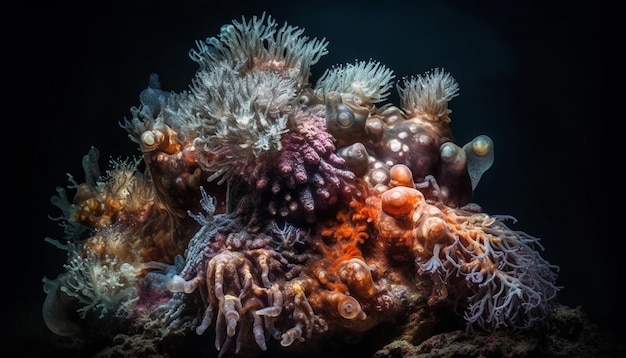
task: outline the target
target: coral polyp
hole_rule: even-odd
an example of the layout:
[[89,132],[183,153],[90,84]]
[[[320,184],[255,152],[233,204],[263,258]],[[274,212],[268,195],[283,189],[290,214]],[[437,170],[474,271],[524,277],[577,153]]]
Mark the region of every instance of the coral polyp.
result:
[[[157,343],[185,335],[204,335],[219,354],[251,356],[269,350],[304,353],[324,340],[359,336],[384,325],[403,322],[411,312],[434,310],[455,313],[467,330],[527,329],[546,317],[557,294],[557,267],[541,258],[539,239],[505,226],[508,216],[486,214],[472,199],[474,189],[493,161],[494,142],[484,133],[467,144],[456,144],[451,131],[449,102],[460,93],[457,82],[441,68],[405,79],[397,86],[402,104],[378,106],[388,97],[395,74],[374,59],[332,67],[312,87],[309,70],[326,52],[327,41],[304,37],[304,29],[282,24],[265,15],[226,24],[218,35],[199,42],[189,55],[199,66],[188,90],[178,93],[162,91],[158,76],[153,74],[128,118],[120,124],[141,152],[141,158],[113,161],[107,175],[100,175],[98,150],[93,147],[84,159],[85,183],[70,182],[77,193],[70,202],[62,188],[52,202],[63,211],[64,241],[47,239],[69,253],[65,272],[55,279],[44,278],[47,299],[42,313],[50,329],[60,335],[80,335],[102,319],[123,322],[107,331]],[[112,339],[109,348],[142,356],[138,347],[155,345],[116,346]],[[427,329],[436,322],[435,314],[421,323]]]

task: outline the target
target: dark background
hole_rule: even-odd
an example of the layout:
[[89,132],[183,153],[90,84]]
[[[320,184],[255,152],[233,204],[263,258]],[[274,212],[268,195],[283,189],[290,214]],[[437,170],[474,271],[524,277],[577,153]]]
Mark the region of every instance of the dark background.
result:
[[[460,85],[460,95],[450,102],[453,133],[461,145],[480,134],[487,134],[495,141],[495,164],[483,177],[474,198],[488,214],[510,214],[520,221],[512,227],[543,239],[544,257],[559,267],[560,302],[572,307],[581,306],[595,323],[618,334],[623,333],[624,308],[620,285],[624,283],[619,247],[624,236],[618,223],[610,223],[606,197],[617,195],[609,185],[604,163],[607,83],[606,50],[600,46],[604,35],[600,22],[600,2],[580,5],[569,2],[505,1],[417,1],[410,6],[401,1],[320,1],[302,2],[129,1],[124,5],[113,2],[91,2],[71,6],[58,3],[24,5],[22,28],[4,35],[19,39],[7,57],[21,64],[17,73],[6,73],[19,81],[10,89],[21,110],[10,118],[20,139],[35,132],[36,138],[17,144],[17,150],[32,154],[17,157],[22,175],[10,180],[33,195],[32,202],[17,215],[30,229],[26,236],[18,231],[7,238],[12,263],[9,278],[11,287],[21,287],[14,303],[3,310],[9,324],[2,325],[10,353],[23,343],[39,344],[50,336],[41,319],[42,277],[53,278],[64,270],[65,253],[44,242],[44,237],[62,238],[62,229],[47,217],[60,215],[49,200],[57,186],[67,186],[67,172],[82,180],[81,158],[93,145],[101,150],[101,167],[106,169],[108,157],[139,155],[136,146],[117,123],[130,116],[130,107],[138,104],[138,95],[147,85],[150,72],[158,72],[164,90],[178,92],[187,89],[198,66],[187,56],[196,41],[218,34],[221,25],[267,12],[279,22],[304,27],[308,36],[327,39],[329,54],[313,67],[312,84],[329,66],[373,58],[394,70],[397,79],[440,67],[451,73]],[[395,88],[389,101],[398,104]]]

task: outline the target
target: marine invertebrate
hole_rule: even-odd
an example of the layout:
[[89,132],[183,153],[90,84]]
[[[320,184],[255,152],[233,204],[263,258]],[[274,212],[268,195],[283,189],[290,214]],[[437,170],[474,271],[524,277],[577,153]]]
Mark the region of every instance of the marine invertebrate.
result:
[[466,153],[467,161],[467,168],[472,184],[472,189],[475,189],[482,175],[490,168],[493,163],[494,157],[493,141],[488,136],[480,135],[462,147]]
[[[70,202],[62,188],[52,201],[62,210],[67,243],[48,240],[69,252],[66,271],[55,280],[43,279],[48,297],[43,311],[50,329],[60,334],[76,334],[81,328],[74,319],[94,319],[84,314],[98,308],[110,318],[128,323],[129,334],[149,331],[153,340],[187,334],[208,336],[218,354],[254,355],[262,350],[305,350],[330,337],[357,336],[388,323],[403,321],[407,311],[462,308],[468,329],[528,328],[545,317],[557,292],[555,267],[540,257],[538,239],[505,226],[506,216],[489,215],[471,201],[474,188],[493,161],[493,143],[485,134],[462,146],[453,142],[448,102],[458,94],[458,86],[450,74],[439,69],[404,80],[404,86],[398,85],[402,105],[378,107],[392,87],[393,72],[374,60],[338,65],[324,74],[314,87],[309,83],[310,69],[326,51],[326,41],[303,37],[303,30],[286,24],[280,26],[266,15],[225,25],[218,36],[199,43],[189,56],[200,66],[187,92],[164,92],[155,73],[139,97],[139,104],[121,124],[142,153],[141,160],[116,161],[112,170],[101,176],[95,147],[84,157],[85,183],[79,184],[70,176],[76,194]],[[67,313],[73,310],[84,315],[75,318]]]

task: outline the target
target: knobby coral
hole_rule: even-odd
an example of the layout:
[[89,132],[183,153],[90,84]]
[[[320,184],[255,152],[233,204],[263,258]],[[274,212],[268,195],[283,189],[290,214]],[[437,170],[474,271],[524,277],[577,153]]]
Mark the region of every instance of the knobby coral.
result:
[[[477,183],[493,162],[493,142],[484,134],[462,146],[456,145],[450,127],[449,101],[458,95],[458,85],[450,74],[438,68],[397,84],[402,106],[376,106],[388,97],[395,74],[381,63],[371,60],[332,67],[313,86],[309,83],[310,69],[326,52],[327,41],[303,37],[304,30],[285,24],[280,26],[266,14],[225,25],[219,35],[198,43],[189,56],[200,66],[187,92],[164,92],[155,73],[122,127],[139,147],[143,158],[112,161],[112,168],[103,176],[98,168],[99,152],[93,147],[83,159],[86,181],[79,185],[69,176],[76,194],[70,203],[63,188],[52,202],[64,212],[59,219],[66,232],[65,242],[48,240],[68,252],[67,271],[54,280],[44,278],[45,301],[43,313],[50,330],[60,335],[78,335],[85,322],[106,319],[128,322],[125,333],[156,341],[173,335],[192,334],[212,336],[216,351],[245,355],[272,349],[307,349],[330,336],[361,334],[385,323],[403,322],[409,311],[433,309],[457,310],[469,329],[528,328],[545,318],[558,291],[556,268],[541,257],[539,239],[505,226],[508,216],[488,215],[470,199]],[[81,325],[76,322],[71,310],[78,311]]]

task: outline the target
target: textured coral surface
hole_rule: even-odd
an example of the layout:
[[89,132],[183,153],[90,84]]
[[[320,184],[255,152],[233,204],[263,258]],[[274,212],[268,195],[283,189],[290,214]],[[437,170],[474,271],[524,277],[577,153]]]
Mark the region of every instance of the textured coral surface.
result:
[[[169,93],[153,73],[137,104],[120,124],[142,155],[106,161],[104,153],[93,147],[83,160],[84,173],[77,172],[53,199],[65,237],[47,240],[68,255],[59,275],[44,278],[43,317],[49,329],[59,336],[58,346],[84,347],[92,356],[269,355],[313,355],[325,352],[357,352],[371,356],[445,356],[451,354],[531,355],[547,342],[538,335],[544,331],[556,347],[590,335],[580,312],[568,310],[556,303],[558,268],[546,261],[538,238],[516,230],[513,217],[488,213],[472,200],[473,191],[493,160],[494,143],[484,134],[465,144],[456,142],[449,124],[462,119],[451,114],[459,88],[452,74],[435,67],[419,75],[396,79],[394,72],[376,61],[356,61],[332,67],[315,83],[309,83],[311,69],[327,52],[328,43],[298,28],[261,15],[236,19],[213,37],[197,43],[189,55],[199,66],[186,91]],[[394,104],[386,101],[394,90],[400,99]]]
[[[68,253],[65,270],[54,279],[44,278],[43,318],[50,330],[61,336],[79,335],[102,320],[114,320],[125,328],[108,332],[129,335],[131,340],[161,340],[187,334],[207,335],[221,354],[254,355],[272,348],[305,352],[329,337],[351,337],[405,319],[407,312],[431,310],[458,314],[468,331],[532,327],[548,315],[559,287],[555,284],[558,268],[541,258],[539,239],[507,227],[511,217],[484,213],[479,205],[471,202],[472,192],[494,161],[494,143],[484,134],[461,146],[454,141],[448,102],[458,95],[458,85],[451,74],[439,69],[399,80],[400,106],[379,104],[387,99],[395,74],[382,64],[372,60],[334,66],[313,85],[309,83],[310,69],[327,51],[327,40],[304,36],[304,30],[263,14],[224,25],[218,35],[199,42],[188,54],[199,66],[188,90],[179,93],[163,91],[157,74],[153,74],[130,118],[120,123],[140,149],[143,158],[110,160],[110,170],[100,171],[100,152],[94,147],[83,158],[85,183],[69,177],[73,198],[61,187],[51,201],[63,212],[58,219],[66,234],[64,240],[47,240]],[[152,344],[115,344],[116,349],[142,355],[161,348]],[[436,326],[438,317],[428,313],[419,325]]]

